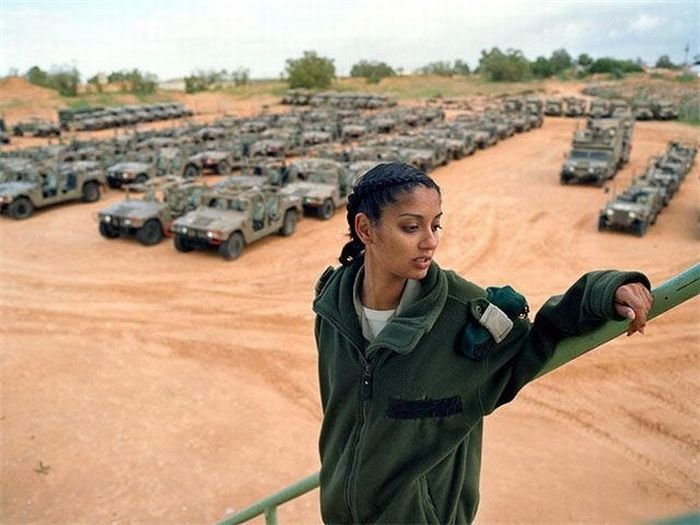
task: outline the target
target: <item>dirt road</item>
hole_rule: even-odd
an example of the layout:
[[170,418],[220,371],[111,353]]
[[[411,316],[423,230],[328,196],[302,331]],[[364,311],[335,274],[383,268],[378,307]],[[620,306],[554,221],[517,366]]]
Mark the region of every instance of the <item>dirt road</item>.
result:
[[[114,190],[98,203],[67,205],[40,212],[27,221],[0,220],[0,386],[0,520],[10,523],[209,523],[319,469],[316,443],[320,420],[310,302],[315,279],[327,265],[334,264],[345,235],[343,212],[326,223],[307,217],[291,238],[272,237],[247,248],[239,260],[227,264],[213,252],[177,253],[170,240],[149,249],[127,240],[106,241],[97,233],[96,212],[122,196]],[[629,523],[687,511],[700,505],[698,470],[700,444],[698,365],[700,346],[700,310],[696,299],[649,324],[646,335],[619,339],[526,387],[518,399],[487,419],[479,523]],[[641,269],[657,284],[700,260],[697,218],[700,199],[698,165],[644,239],[617,233],[597,233],[597,214],[608,197],[598,188],[559,186],[558,172],[575,124],[571,120],[547,119],[542,129],[526,133],[433,172],[444,191],[444,232],[437,262],[483,285],[510,284],[528,297],[533,311],[587,270],[601,268]],[[619,189],[674,137],[700,139],[698,130],[673,123],[637,123],[631,162],[617,178]],[[317,491],[280,509],[280,523],[319,523]]]

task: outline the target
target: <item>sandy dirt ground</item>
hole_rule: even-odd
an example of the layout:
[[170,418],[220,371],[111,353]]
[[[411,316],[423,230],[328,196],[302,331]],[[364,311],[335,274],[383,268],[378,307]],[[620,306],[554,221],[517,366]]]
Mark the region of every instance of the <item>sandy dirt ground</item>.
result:
[[[148,249],[131,240],[104,240],[97,232],[96,212],[123,195],[110,190],[99,203],[54,206],[25,221],[0,220],[0,521],[9,524],[154,524],[211,523],[318,469],[317,441],[320,419],[311,305],[314,282],[326,266],[335,264],[346,230],[343,212],[326,222],[306,217],[290,238],[271,237],[247,248],[239,260],[225,263],[215,252],[177,253],[170,240]],[[486,419],[479,524],[633,523],[688,511],[700,507],[700,390],[698,360],[700,348],[700,311],[697,298],[651,322],[644,337],[620,338],[527,386],[517,400]],[[557,175],[575,126],[573,120],[548,118],[541,129],[518,136],[433,172],[444,191],[444,231],[437,262],[484,286],[510,284],[528,297],[533,311],[587,270],[603,268],[640,269],[658,284],[700,260],[698,164],[645,237],[596,231],[598,211],[609,197],[599,188],[560,186]],[[631,162],[616,178],[618,190],[674,137],[700,139],[697,129],[673,123],[637,123]],[[319,523],[317,490],[280,508],[280,523]]]

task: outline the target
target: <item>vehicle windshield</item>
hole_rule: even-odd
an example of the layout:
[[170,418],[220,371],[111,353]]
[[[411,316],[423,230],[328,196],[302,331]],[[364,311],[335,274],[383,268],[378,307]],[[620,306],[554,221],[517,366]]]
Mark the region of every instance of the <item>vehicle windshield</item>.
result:
[[608,157],[608,154],[604,152],[599,152],[593,151],[595,152],[590,152],[590,156],[591,160],[606,161],[607,161]]

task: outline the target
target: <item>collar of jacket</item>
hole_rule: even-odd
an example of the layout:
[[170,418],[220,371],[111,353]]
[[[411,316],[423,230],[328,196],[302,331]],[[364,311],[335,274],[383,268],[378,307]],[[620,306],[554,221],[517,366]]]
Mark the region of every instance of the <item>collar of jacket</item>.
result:
[[412,304],[392,318],[376,339],[368,345],[362,334],[360,322],[355,312],[353,298],[353,287],[357,273],[362,266],[362,258],[348,266],[342,266],[336,269],[323,285],[313,305],[314,312],[330,322],[359,349],[365,348],[366,357],[370,357],[378,348],[386,348],[401,354],[408,354],[414,349],[424,334],[432,329],[446,302],[448,294],[447,278],[436,263],[432,262],[426,276],[421,282],[421,293]]

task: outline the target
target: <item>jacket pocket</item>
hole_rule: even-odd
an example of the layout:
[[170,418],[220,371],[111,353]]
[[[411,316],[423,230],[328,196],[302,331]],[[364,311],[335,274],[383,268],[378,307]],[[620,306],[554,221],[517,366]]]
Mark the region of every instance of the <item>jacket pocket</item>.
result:
[[438,516],[438,512],[430,492],[426,476],[421,476],[419,479],[419,487],[420,503],[426,519],[426,523],[431,524],[439,525],[442,523]]

